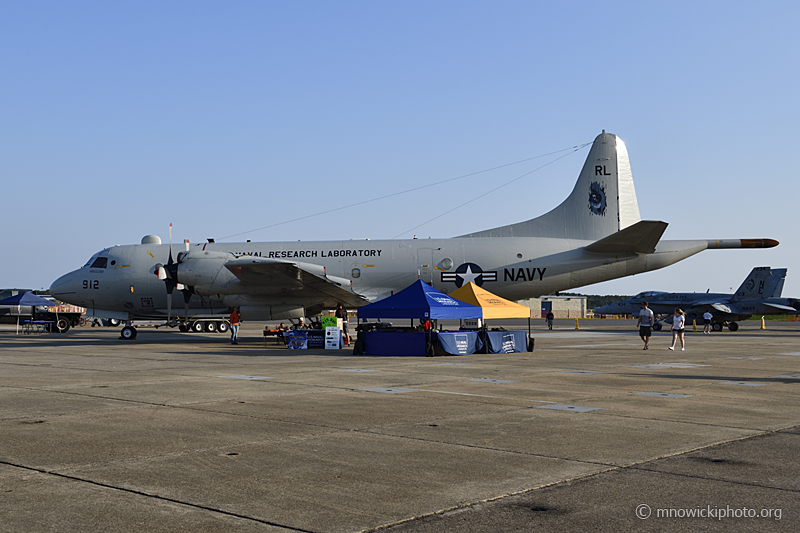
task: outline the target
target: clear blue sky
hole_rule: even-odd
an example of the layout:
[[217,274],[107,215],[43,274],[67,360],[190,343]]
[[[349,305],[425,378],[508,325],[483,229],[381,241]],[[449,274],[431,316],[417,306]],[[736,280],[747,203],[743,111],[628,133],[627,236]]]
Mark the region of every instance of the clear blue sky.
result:
[[294,219],[592,141],[602,129],[619,135],[628,146],[642,218],[666,220],[668,239],[775,238],[782,244],[773,250],[707,251],[664,270],[579,289],[587,293],[631,294],[642,290],[723,291],[736,288],[753,266],[789,267],[784,295],[800,297],[797,207],[800,190],[797,165],[799,110],[800,5],[796,2],[478,2],[458,1],[268,2],[18,2],[0,1],[0,163],[3,221],[0,287],[48,287],[57,276],[81,266],[94,252],[111,245],[137,243],[148,233],[166,238],[172,221],[176,240],[319,240],[356,238],[447,237],[532,218],[559,204],[572,189],[587,152],[576,152],[431,223],[431,219],[555,158],[551,157],[330,214],[277,225]]

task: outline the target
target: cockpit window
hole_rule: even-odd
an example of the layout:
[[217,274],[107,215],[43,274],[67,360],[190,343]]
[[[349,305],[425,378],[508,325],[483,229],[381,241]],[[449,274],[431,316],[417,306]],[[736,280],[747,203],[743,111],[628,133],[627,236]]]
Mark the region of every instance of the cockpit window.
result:
[[644,298],[657,296],[662,294],[666,294],[662,291],[645,291],[647,292],[642,292],[633,297],[636,298]]
[[108,261],[109,249],[105,249],[93,255],[87,262],[83,267],[98,268],[106,268]]
[[92,262],[91,268],[106,268],[107,266],[108,258],[106,257],[97,257],[93,263]]

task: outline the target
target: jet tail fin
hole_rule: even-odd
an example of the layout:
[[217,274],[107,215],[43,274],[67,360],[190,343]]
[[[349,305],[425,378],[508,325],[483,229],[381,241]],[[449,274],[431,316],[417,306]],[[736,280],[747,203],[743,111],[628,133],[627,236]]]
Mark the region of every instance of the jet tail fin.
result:
[[779,269],[772,269],[766,292],[766,297],[777,298],[781,297],[787,271],[786,267]]
[[766,297],[767,282],[771,275],[771,271],[770,267],[755,267],[736,291],[732,300],[758,299]]
[[594,141],[572,192],[566,200],[549,212],[531,220],[465,235],[460,237],[538,237],[594,241],[613,234],[634,224],[641,220],[627,150],[624,143],[617,136],[603,131]]
[[631,226],[599,240],[585,247],[586,251],[597,253],[636,253],[649,254],[655,251],[656,246],[668,225],[665,221],[639,221]]

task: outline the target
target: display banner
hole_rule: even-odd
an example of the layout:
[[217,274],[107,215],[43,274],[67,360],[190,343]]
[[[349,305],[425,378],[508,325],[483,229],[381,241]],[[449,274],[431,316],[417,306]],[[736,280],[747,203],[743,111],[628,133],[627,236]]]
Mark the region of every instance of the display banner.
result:
[[325,339],[325,349],[341,349],[342,336],[340,328],[336,327],[330,327],[330,326],[325,329],[326,334]]

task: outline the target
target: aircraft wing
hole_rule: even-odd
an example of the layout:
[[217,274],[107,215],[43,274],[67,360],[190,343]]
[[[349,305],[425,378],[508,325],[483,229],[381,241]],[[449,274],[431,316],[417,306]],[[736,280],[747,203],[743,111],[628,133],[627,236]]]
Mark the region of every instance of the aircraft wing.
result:
[[259,287],[259,293],[281,295],[294,298],[316,298],[340,302],[347,307],[360,307],[370,302],[352,291],[350,281],[345,279],[328,276],[323,266],[295,262],[290,262],[251,256],[246,256],[224,263],[226,268],[245,284]]
[[585,247],[586,251],[597,253],[636,253],[649,254],[655,251],[656,246],[668,225],[665,221],[640,221],[613,234],[603,238]]
[[798,310],[793,307],[779,304],[764,302],[760,302],[761,304],[765,306],[774,308],[774,309],[786,311],[789,313],[796,313],[797,311]]

